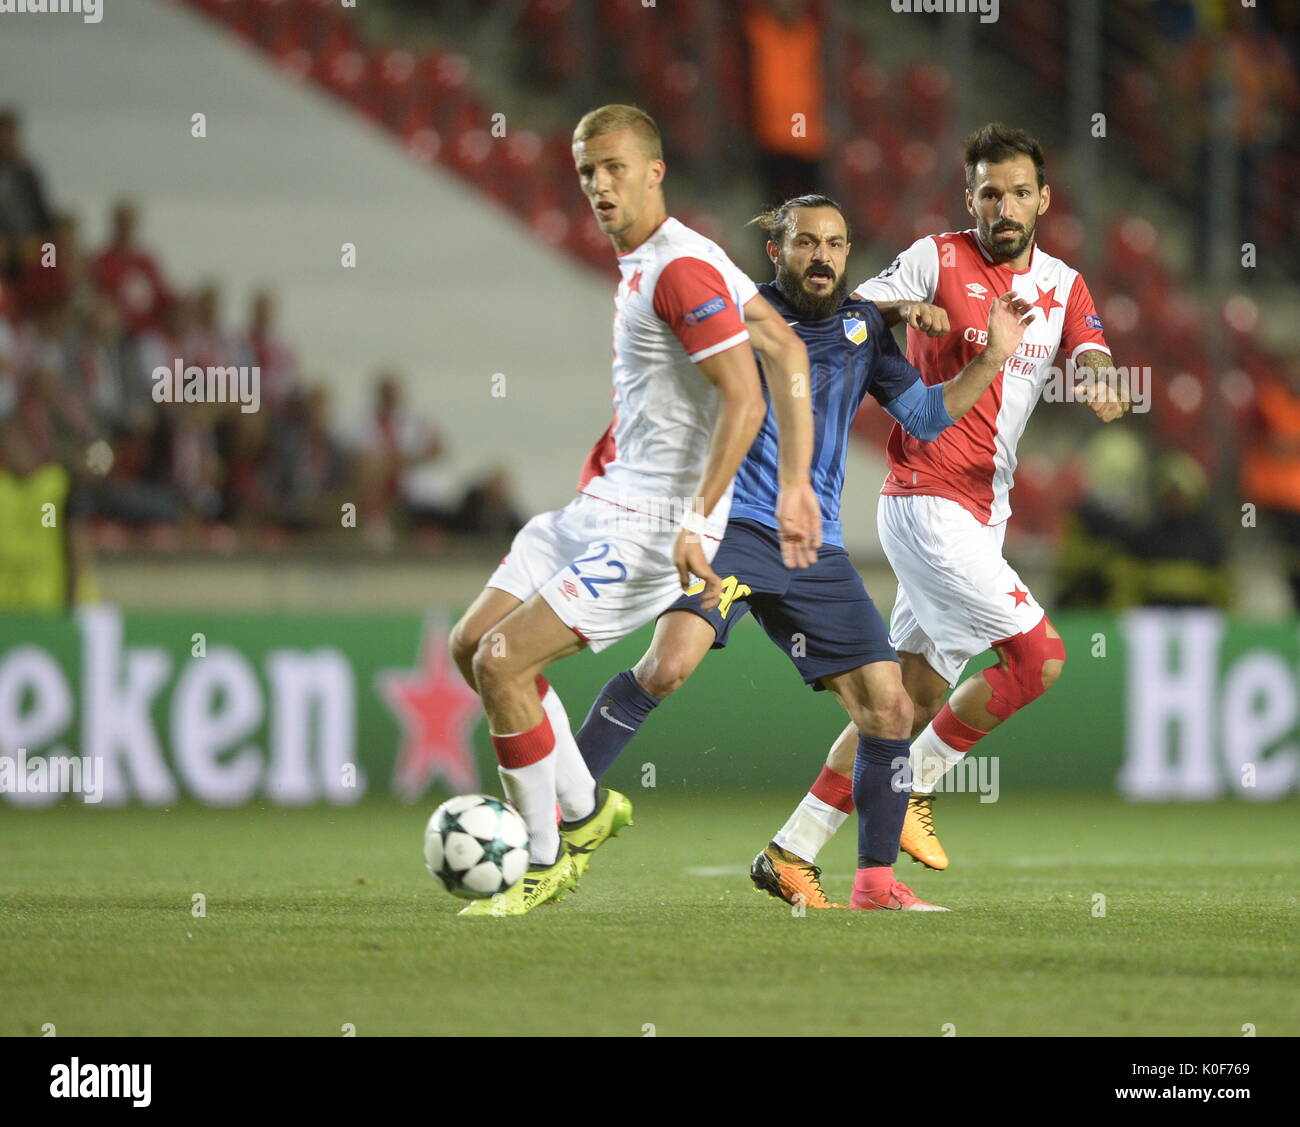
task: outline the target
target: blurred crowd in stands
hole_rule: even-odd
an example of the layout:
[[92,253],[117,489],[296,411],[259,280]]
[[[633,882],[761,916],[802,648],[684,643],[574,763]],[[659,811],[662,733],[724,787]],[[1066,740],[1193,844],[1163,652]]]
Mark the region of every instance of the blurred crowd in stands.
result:
[[[1082,486],[1069,514],[1057,554],[1057,606],[1119,609],[1137,605],[1233,607],[1238,599],[1229,564],[1230,537],[1221,515],[1211,503],[1210,481],[1201,463],[1185,452],[1167,451],[1152,460],[1133,428],[1109,428],[1091,438],[1079,462]],[[1300,611],[1300,362],[1292,361],[1284,379],[1262,388],[1250,441],[1243,452],[1240,479],[1241,508],[1233,516],[1251,535],[1258,528],[1275,544],[1294,608]],[[1259,560],[1257,541],[1249,555]]]
[[[327,390],[305,385],[291,346],[278,335],[274,291],[254,296],[241,330],[227,327],[218,286],[178,294],[157,259],[140,246],[134,207],[117,204],[108,246],[83,258],[74,221],[51,210],[10,119],[0,129],[0,420],[19,420],[35,459],[58,459],[81,485],[101,545],[140,528],[164,545],[190,526],[221,547],[250,527],[267,543],[337,525],[341,499],[356,498],[359,524],[374,545],[388,544],[403,526],[449,532],[508,532],[518,525],[504,470],[459,488],[446,480],[438,431],[404,406],[400,376],[379,373],[366,426],[346,440],[330,430]],[[713,4],[664,3],[650,20],[640,0],[443,0],[471,40],[489,23],[517,46],[497,67],[517,92],[568,96],[567,121],[596,101],[633,96],[660,119],[682,200],[673,213],[726,245],[737,241],[706,208],[712,186],[748,182],[771,202],[816,188],[837,193],[865,244],[887,232],[894,247],[962,220],[953,77],[940,62],[882,60],[860,25],[823,0],[718,0]],[[1149,220],[1119,211],[1097,232],[1079,221],[1060,148],[1048,146],[1053,205],[1044,242],[1069,262],[1092,250],[1091,287],[1118,363],[1151,368],[1151,412],[1095,436],[1077,458],[1053,459],[1025,451],[1014,496],[1013,533],[1063,545],[1058,580],[1069,605],[1230,604],[1225,568],[1237,515],[1224,498],[1241,496],[1243,527],[1271,532],[1300,608],[1300,362],[1264,347],[1247,279],[1229,300],[1201,296],[1202,268],[1176,275]],[[1148,177],[1198,238],[1214,90],[1225,80],[1233,91],[1241,189],[1236,202],[1241,237],[1260,241],[1263,270],[1300,249],[1300,112],[1296,49],[1300,4],[1258,9],[1189,0],[1118,0],[1102,9],[1106,107],[1129,178]],[[568,131],[514,118],[507,138],[492,135],[483,84],[469,58],[446,42],[419,49],[365,41],[363,20],[333,0],[180,0],[220,21],[294,79],[315,84],[397,138],[415,159],[450,169],[520,216],[538,238],[608,271],[609,247],[574,188]],[[997,39],[1026,91],[1053,107],[1068,102],[1068,4],[1005,3]],[[260,365],[263,409],[251,415],[221,404],[181,410],[151,401],[152,369],[174,362]],[[855,428],[872,445],[883,443],[889,419],[868,409]],[[1209,326],[1218,325],[1224,351],[1213,369],[1208,359]],[[394,9],[427,13],[426,0],[383,0]],[[41,259],[45,240],[57,247],[57,263]]]
[[[228,551],[243,541],[279,548],[291,537],[343,528],[342,505],[355,505],[357,526],[372,546],[388,547],[403,527],[424,532],[431,543],[448,533],[508,536],[519,526],[504,470],[494,470],[462,489],[444,471],[445,444],[433,424],[407,407],[399,374],[381,371],[375,378],[372,403],[360,428],[345,437],[332,429],[327,388],[306,384],[294,350],[277,329],[277,295],[269,289],[254,293],[241,327],[227,323],[220,285],[210,282],[189,293],[173,284],[163,263],[141,238],[138,208],[127,200],[113,204],[108,242],[96,252],[85,248],[76,219],[52,206],[36,164],[25,153],[18,111],[0,108],[0,542],[0,564],[22,550],[22,479],[45,467],[60,467],[53,480],[41,474],[38,493],[103,549],[145,541],[156,547],[198,546]],[[155,371],[182,368],[256,368],[259,380],[259,409],[245,413],[237,402],[159,402]]]
[[[1188,0],[1149,0],[1149,13],[1159,34],[1151,42],[1157,73],[1168,80],[1176,111],[1169,134],[1193,160],[1179,160],[1186,172],[1175,183],[1182,202],[1199,217],[1197,258],[1203,260],[1208,249],[1203,237],[1210,229],[1208,206],[1214,105],[1229,90],[1234,103],[1227,115],[1236,150],[1237,184],[1236,212],[1241,241],[1274,246],[1287,257],[1293,272],[1300,271],[1300,214],[1297,210],[1295,188],[1300,176],[1300,4],[1265,6],[1224,3],[1219,11],[1221,22],[1208,18],[1214,8]],[[1144,143],[1160,124],[1159,117],[1142,127],[1134,147],[1148,173],[1169,177],[1167,144],[1148,149]]]

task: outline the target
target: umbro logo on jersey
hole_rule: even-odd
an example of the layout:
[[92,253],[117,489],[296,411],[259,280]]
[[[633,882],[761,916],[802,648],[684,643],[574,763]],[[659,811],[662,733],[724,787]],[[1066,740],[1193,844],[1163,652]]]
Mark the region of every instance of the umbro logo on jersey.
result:
[[860,345],[866,341],[869,335],[865,320],[860,316],[854,315],[843,318],[843,331],[848,340],[856,345]]
[[563,592],[566,598],[576,598],[580,595],[576,586],[571,581],[566,579],[562,585]]
[[970,296],[980,300],[984,300],[988,290],[979,283],[967,283],[965,287]]

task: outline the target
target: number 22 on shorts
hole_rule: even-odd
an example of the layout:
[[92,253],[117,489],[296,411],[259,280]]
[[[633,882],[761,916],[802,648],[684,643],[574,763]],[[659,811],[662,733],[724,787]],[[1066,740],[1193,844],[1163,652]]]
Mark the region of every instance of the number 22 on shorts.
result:
[[[569,568],[580,580],[593,598],[600,598],[599,586],[620,581],[627,577],[627,569],[621,561],[607,558],[612,547],[609,542],[593,546],[593,553],[574,561]],[[584,574],[578,565],[602,563],[605,568],[617,573],[603,576]]]

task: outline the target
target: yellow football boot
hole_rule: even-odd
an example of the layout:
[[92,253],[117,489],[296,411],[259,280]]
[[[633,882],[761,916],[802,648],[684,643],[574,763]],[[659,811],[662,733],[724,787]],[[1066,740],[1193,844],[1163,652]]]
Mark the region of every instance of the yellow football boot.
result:
[[632,824],[632,805],[629,799],[621,793],[601,787],[597,794],[597,804],[593,813],[584,820],[574,823],[560,823],[560,834],[573,857],[576,875],[579,879],[585,872],[593,852],[611,838],[619,836],[621,830]]
[[562,844],[560,856],[554,864],[548,867],[530,866],[521,880],[505,892],[486,899],[475,900],[457,914],[461,916],[508,916],[525,914],[542,903],[561,900],[564,894],[576,887],[577,878],[573,856]]
[[943,870],[949,866],[949,859],[934,830],[932,805],[934,796],[930,794],[913,794],[909,796],[907,809],[900,839],[900,847],[916,861],[932,869]]

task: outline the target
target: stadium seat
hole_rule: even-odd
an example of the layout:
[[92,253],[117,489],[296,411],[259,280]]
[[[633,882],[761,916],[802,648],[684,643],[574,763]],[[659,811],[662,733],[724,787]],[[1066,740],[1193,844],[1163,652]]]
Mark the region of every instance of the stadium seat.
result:
[[504,201],[506,194],[505,187],[492,173],[499,145],[486,129],[476,127],[463,130],[456,135],[452,144],[449,157],[451,165],[465,177],[478,185],[495,198]]
[[934,146],[925,140],[913,139],[905,142],[899,150],[899,167],[903,183],[928,182],[936,172],[938,164],[938,157]]
[[1068,262],[1077,261],[1084,250],[1086,234],[1083,224],[1075,214],[1068,212],[1062,215],[1056,215],[1054,206],[1050,230],[1046,238],[1052,253]]
[[259,33],[266,14],[259,0],[250,3],[249,0],[204,0],[202,7],[213,18],[223,23],[231,32],[253,43],[260,43]]
[[901,89],[901,116],[909,132],[916,136],[934,138],[942,137],[949,127],[952,78],[946,67],[930,62],[912,63],[903,70]]
[[528,214],[528,226],[535,236],[548,245],[558,247],[564,245],[569,236],[571,225],[569,217],[563,209],[552,206],[536,208]]
[[846,80],[846,100],[853,129],[859,133],[866,132],[884,117],[890,87],[887,74],[882,68],[868,61],[862,61],[849,69]]
[[429,99],[433,109],[435,123],[442,129],[453,127],[464,106],[470,98],[470,88],[472,72],[469,62],[462,55],[433,48],[425,54],[417,64],[416,82],[420,85],[419,95]]
[[274,39],[267,48],[275,60],[282,65],[287,56],[295,52],[306,51],[310,62],[311,56],[303,30],[298,26],[288,25],[279,29]]
[[1154,226],[1145,218],[1131,215],[1113,221],[1107,229],[1104,242],[1105,250],[1104,287],[1121,289],[1137,278],[1143,287],[1151,290],[1157,298],[1169,289],[1169,283],[1165,269],[1158,252],[1158,235]]
[[415,56],[408,50],[401,48],[382,48],[370,53],[368,72],[369,96],[375,106],[378,119],[395,130],[399,130],[407,106],[413,95],[415,86],[413,81],[416,69]]
[[843,202],[853,215],[855,226],[861,231],[878,231],[883,229],[894,204],[883,188],[884,154],[880,145],[873,139],[857,138],[844,145],[838,155],[839,181],[843,186]]
[[1042,90],[1058,93],[1064,89],[1066,74],[1064,11],[1054,5],[1040,4],[1009,5],[1002,14],[1007,43],[1017,51],[1032,83]]
[[314,77],[335,95],[371,116],[376,116],[366,98],[367,58],[362,52],[352,49],[346,49],[320,57],[325,60],[322,71],[317,72],[314,67]]
[[295,80],[302,82],[308,80],[311,76],[313,60],[310,50],[302,44],[295,33],[287,32],[278,40],[274,53],[274,59],[279,70]]
[[626,42],[645,34],[644,22],[646,10],[639,0],[607,0],[596,6],[596,16],[599,35],[609,43]]
[[346,11],[334,0],[287,0],[293,7],[292,11],[286,12],[285,21],[304,28],[308,42],[315,50],[332,50],[357,49],[362,46],[358,24],[352,13]]
[[499,174],[503,179],[507,200],[517,209],[524,209],[538,182],[550,175],[545,165],[547,153],[543,140],[536,132],[527,129],[511,130],[503,143],[502,157],[499,168]]
[[1170,140],[1161,111],[1162,92],[1156,75],[1141,70],[1126,68],[1121,71],[1115,88],[1107,99],[1106,110],[1113,117],[1117,134],[1128,139],[1128,148],[1147,172],[1157,174],[1168,168],[1173,156],[1170,147]]
[[521,18],[521,26],[531,51],[538,78],[549,85],[565,85],[580,78],[587,58],[588,45],[582,31],[582,12],[575,0],[527,0]]

